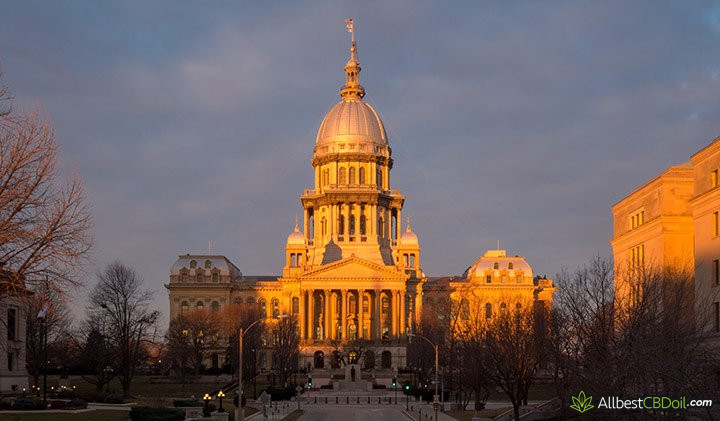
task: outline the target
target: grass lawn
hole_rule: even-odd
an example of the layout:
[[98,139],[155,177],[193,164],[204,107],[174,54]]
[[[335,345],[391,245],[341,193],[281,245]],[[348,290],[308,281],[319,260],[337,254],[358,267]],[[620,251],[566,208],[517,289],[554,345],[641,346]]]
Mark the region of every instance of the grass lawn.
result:
[[98,410],[79,413],[71,411],[64,413],[32,414],[2,414],[0,417],[3,421],[93,421],[97,420],[108,421],[126,421],[130,419],[127,411],[111,410]]
[[[200,400],[203,395],[224,386],[222,383],[188,383],[184,385],[177,383],[150,383],[150,376],[137,376],[132,380],[130,392],[135,401],[147,403],[158,397],[181,398],[187,398],[193,395]],[[95,386],[87,382],[80,376],[70,376],[68,380],[70,385],[75,385],[78,391],[84,392],[95,391]],[[113,393],[122,394],[122,388],[118,379],[114,379],[110,384],[109,390]],[[58,385],[58,376],[48,376],[48,388]],[[245,395],[249,398],[253,396],[253,389],[252,384],[245,386]],[[266,383],[258,382],[256,387],[258,395],[267,387]],[[225,400],[223,403],[232,402],[232,398]],[[107,389],[103,387],[103,392]],[[32,385],[32,378],[30,382]]]
[[467,411],[450,411],[444,412],[448,415],[460,421],[470,421],[475,416],[482,418],[492,418],[503,413],[512,408],[511,406],[506,408],[490,409],[475,412],[471,410]]

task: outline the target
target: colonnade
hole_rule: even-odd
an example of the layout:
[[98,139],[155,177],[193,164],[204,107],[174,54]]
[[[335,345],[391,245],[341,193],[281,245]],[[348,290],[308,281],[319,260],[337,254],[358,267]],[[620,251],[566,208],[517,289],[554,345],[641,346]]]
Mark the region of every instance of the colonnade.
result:
[[408,306],[407,300],[415,300],[411,297],[406,297],[405,290],[395,289],[305,289],[300,291],[300,338],[306,341],[353,340],[357,339],[376,340],[392,339],[402,336],[406,333],[408,324],[414,319],[413,314],[414,305]]

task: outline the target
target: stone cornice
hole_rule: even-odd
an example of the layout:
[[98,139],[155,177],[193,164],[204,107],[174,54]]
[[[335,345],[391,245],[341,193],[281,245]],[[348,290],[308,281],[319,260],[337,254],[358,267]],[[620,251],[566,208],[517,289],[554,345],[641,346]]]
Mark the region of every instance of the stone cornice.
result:
[[312,166],[315,167],[325,164],[335,162],[374,162],[379,165],[386,165],[390,168],[393,168],[393,158],[380,155],[356,152],[352,152],[350,153],[334,153],[317,156],[314,157],[312,161]]

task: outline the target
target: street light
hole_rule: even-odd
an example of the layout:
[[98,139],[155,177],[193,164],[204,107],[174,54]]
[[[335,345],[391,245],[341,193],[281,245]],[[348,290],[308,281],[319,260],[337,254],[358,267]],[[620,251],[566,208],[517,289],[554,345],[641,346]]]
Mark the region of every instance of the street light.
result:
[[106,387],[106,393],[109,394],[110,392],[110,386],[111,376],[113,372],[114,371],[112,367],[108,365],[103,370],[104,373],[107,380]]
[[[271,316],[256,320],[246,328],[240,328],[238,341],[239,349],[238,379],[238,406],[235,413],[235,421],[244,421],[244,408],[242,404],[242,391],[243,355],[243,336],[254,326],[263,320],[274,318]],[[287,314],[279,315],[279,318],[289,318]]]
[[47,310],[44,305],[43,307],[38,313],[36,318],[40,319],[43,327],[42,331],[43,333],[43,346],[44,350],[43,365],[43,402],[46,407],[47,403],[47,336]]
[[203,417],[208,419],[211,415],[210,413],[209,402],[212,398],[211,397],[207,392],[203,397],[204,403]]
[[224,412],[223,403],[223,398],[225,395],[223,391],[221,390],[217,393],[217,397],[219,400],[219,407],[218,412]]
[[435,371],[434,375],[435,381],[435,392],[433,400],[433,404],[435,415],[435,421],[439,420],[438,419],[439,396],[438,395],[438,368],[439,364],[438,351],[439,350],[438,345],[433,342],[428,338],[422,335],[409,333],[408,336],[411,337],[418,337],[423,339],[429,343],[434,349],[435,353]]

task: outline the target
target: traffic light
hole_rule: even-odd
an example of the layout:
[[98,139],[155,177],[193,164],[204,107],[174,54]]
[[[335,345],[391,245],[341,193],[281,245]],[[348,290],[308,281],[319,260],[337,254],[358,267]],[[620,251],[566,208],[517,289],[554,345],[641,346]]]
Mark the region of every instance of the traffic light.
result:
[[409,383],[405,383],[403,386],[403,393],[406,393],[404,394],[409,395],[411,392],[411,384]]
[[394,376],[392,379],[392,388],[396,388],[397,386],[397,380]]
[[312,377],[308,377],[307,381],[308,389],[311,389],[312,387]]

